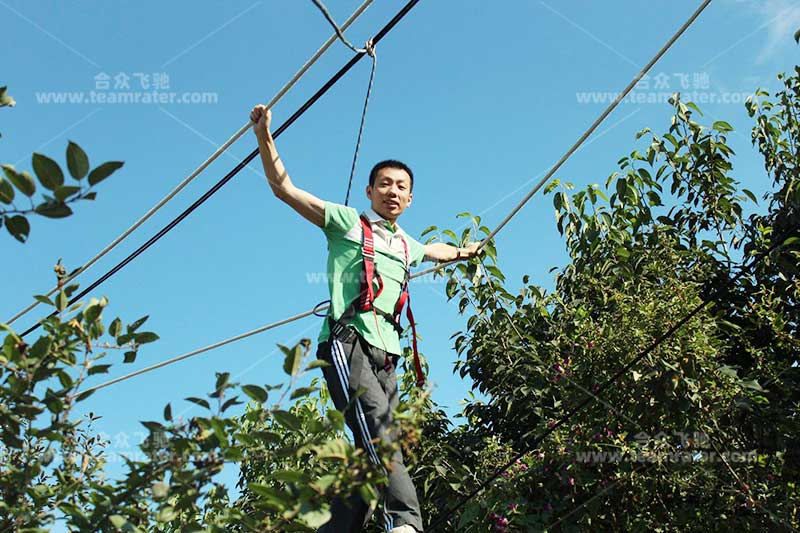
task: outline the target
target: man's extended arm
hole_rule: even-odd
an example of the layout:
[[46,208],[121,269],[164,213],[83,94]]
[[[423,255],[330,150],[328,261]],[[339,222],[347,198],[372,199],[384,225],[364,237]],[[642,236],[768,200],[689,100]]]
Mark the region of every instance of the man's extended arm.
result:
[[251,119],[254,123],[253,129],[258,141],[259,152],[266,177],[275,196],[286,203],[306,219],[320,227],[324,227],[325,219],[325,213],[324,202],[315,196],[294,186],[286,171],[277,151],[270,129],[271,113],[264,105],[258,105],[251,111]]
[[473,257],[478,253],[479,242],[473,242],[464,248],[458,248],[454,246],[440,242],[424,245],[425,257],[428,260],[443,262],[459,259],[465,259]]

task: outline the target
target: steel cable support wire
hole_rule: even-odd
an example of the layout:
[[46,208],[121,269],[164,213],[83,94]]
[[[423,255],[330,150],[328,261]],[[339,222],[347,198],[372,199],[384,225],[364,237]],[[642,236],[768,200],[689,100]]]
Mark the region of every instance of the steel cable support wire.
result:
[[[536,184],[533,188],[502,222],[481,244],[482,246],[501,230],[521,209],[525,204],[557,170],[578,148],[621,101],[624,97],[658,60],[698,17],[706,7],[710,4],[711,0],[705,0],[684,24],[657,53],[654,57],[634,78],[617,98],[606,109],[590,127],[547,174],[543,180]],[[116,378],[113,382],[117,383],[155,369],[184,359],[189,356],[207,352],[215,347],[239,340],[282,325],[328,309],[329,305],[320,304],[314,308],[290,318],[267,325],[210,346],[196,350],[169,360],[157,365]],[[449,261],[413,274],[412,279],[436,272],[456,262]],[[87,390],[91,391],[113,384],[108,382]],[[409,9],[417,2],[409,2],[403,10]],[[402,10],[395,18],[402,17]],[[379,32],[378,36],[383,37]]]
[[[248,121],[196,169],[191,173],[163,198],[132,225],[92,258],[68,276],[63,283],[67,284],[88,269],[123,241],[134,231],[158,211],[202,172],[248,130],[253,123]],[[335,27],[335,32],[318,50],[273,97],[269,102],[266,107],[271,110],[282,98],[339,37],[342,31],[348,28],[371,4],[375,0],[365,0],[344,23],[341,28]],[[13,316],[5,323],[9,325],[36,307],[41,302],[35,301]],[[58,290],[59,285],[47,292],[45,296],[50,296]]]
[[[204,194],[147,241],[95,281],[69,300],[68,305],[72,305],[92,291],[153,245],[212,196],[258,155],[258,148],[256,148]],[[290,117],[272,134],[276,139],[313,105],[357,63],[368,53],[360,52],[355,55],[338,71]],[[420,0],[410,0],[371,40],[374,45],[385,37]],[[41,320],[21,333],[23,337],[36,329],[41,325]]]

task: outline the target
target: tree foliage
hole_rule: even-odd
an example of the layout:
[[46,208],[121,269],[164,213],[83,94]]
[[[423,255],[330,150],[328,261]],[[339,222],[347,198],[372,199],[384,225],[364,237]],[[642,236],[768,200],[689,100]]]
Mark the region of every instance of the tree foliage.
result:
[[[507,291],[497,265],[467,269],[451,269],[448,295],[468,310],[467,329],[454,335],[459,358],[455,370],[471,379],[480,396],[465,405],[466,425],[447,433],[439,461],[461,465],[446,476],[457,484],[429,495],[439,508],[475,486],[499,465],[521,454],[522,460],[448,521],[453,531],[584,529],[591,527],[619,530],[712,529],[788,529],[798,526],[798,364],[800,349],[798,330],[798,187],[800,68],[790,76],[780,76],[785,88],[773,96],[761,90],[747,104],[754,121],[753,141],[764,159],[771,190],[764,198],[767,212],[745,216],[746,209],[757,210],[755,194],[741,187],[733,174],[733,151],[726,143],[732,127],[722,120],[703,125],[701,109],[675,95],[670,126],[664,133],[638,132],[639,148],[622,158],[605,183],[576,191],[572,185],[555,180],[546,188],[553,200],[557,226],[565,239],[570,262],[557,270],[555,288],[551,293],[525,279],[518,295]],[[641,354],[643,359],[606,389],[600,387],[624,365]],[[674,334],[656,344],[667,328],[691,316]],[[541,443],[533,438],[550,433]]]

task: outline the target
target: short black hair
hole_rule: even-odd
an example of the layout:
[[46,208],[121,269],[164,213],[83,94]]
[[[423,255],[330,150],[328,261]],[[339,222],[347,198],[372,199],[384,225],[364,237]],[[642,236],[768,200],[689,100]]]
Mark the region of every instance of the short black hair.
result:
[[369,185],[373,187],[376,178],[379,171],[385,168],[393,168],[403,170],[409,175],[411,183],[409,188],[413,191],[414,177],[412,170],[404,163],[400,161],[391,159],[378,162],[372,169],[369,176]]

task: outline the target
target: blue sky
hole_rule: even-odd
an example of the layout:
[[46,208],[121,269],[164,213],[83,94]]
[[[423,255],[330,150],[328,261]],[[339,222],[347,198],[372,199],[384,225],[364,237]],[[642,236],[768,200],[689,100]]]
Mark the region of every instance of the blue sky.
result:
[[[30,152],[43,152],[63,163],[67,140],[79,142],[94,164],[123,159],[125,166],[100,187],[97,202],[76,205],[76,216],[61,221],[33,220],[30,242],[22,246],[8,236],[0,240],[0,275],[4,280],[0,316],[3,321],[53,285],[52,266],[60,256],[70,269],[85,262],[154,204],[244,123],[253,104],[266,102],[331,33],[310,1],[151,2],[59,2],[0,0],[4,45],[1,85],[7,85],[18,106],[2,109],[0,160],[30,171]],[[458,228],[457,212],[480,213],[488,227],[495,226],[603,110],[603,93],[620,91],[700,3],[682,0],[655,5],[647,13],[640,2],[441,1],[423,0],[377,48],[378,65],[354,189],[354,207],[365,208],[365,175],[373,162],[390,157],[405,160],[416,172],[414,204],[399,221],[414,236],[430,225]],[[151,316],[148,325],[162,340],[143,349],[134,365],[114,365],[113,377],[300,312],[326,298],[326,285],[308,281],[325,266],[324,234],[272,197],[257,159],[214,197],[157,244],[94,293],[111,299],[106,318]],[[768,187],[759,157],[750,145],[743,95],[757,88],[776,89],[775,73],[792,69],[799,51],[791,37],[800,24],[800,8],[786,0],[716,0],[656,66],[637,92],[645,100],[657,92],[696,91],[718,103],[700,104],[708,123],[725,119],[738,130],[728,138],[736,153],[734,175],[757,194]],[[137,421],[159,419],[167,401],[184,417],[199,413],[182,398],[211,390],[215,371],[227,371],[241,383],[274,383],[283,378],[276,344],[317,337],[321,320],[311,317],[96,393],[81,409],[104,415],[97,428],[112,439],[111,452],[131,452],[144,430]],[[343,201],[369,68],[364,60],[278,140],[278,148],[294,183],[327,200]],[[524,273],[541,286],[552,287],[550,268],[566,261],[549,198],[537,195],[497,238],[500,266],[515,291]],[[555,176],[580,186],[604,182],[620,158],[634,149],[634,134],[647,125],[657,132],[667,128],[671,109],[665,104],[625,102]],[[447,303],[443,284],[414,284],[412,295],[424,352],[429,359],[435,400],[454,412],[470,386],[451,373],[456,356],[449,337],[465,324],[454,303]],[[89,283],[158,230],[256,146],[250,132],[138,231],[79,280]],[[53,93],[114,92],[115,78],[128,76],[129,91],[144,90],[142,73],[160,75],[166,92],[215,94],[216,103],[128,104],[43,103]],[[338,43],[273,110],[276,124],[288,116],[352,55]],[[402,3],[378,0],[347,33],[358,45],[393,16]],[[342,22],[361,1],[328,2],[333,16]],[[111,77],[109,90],[96,85],[102,73]],[[33,314],[14,325],[28,327]]]

